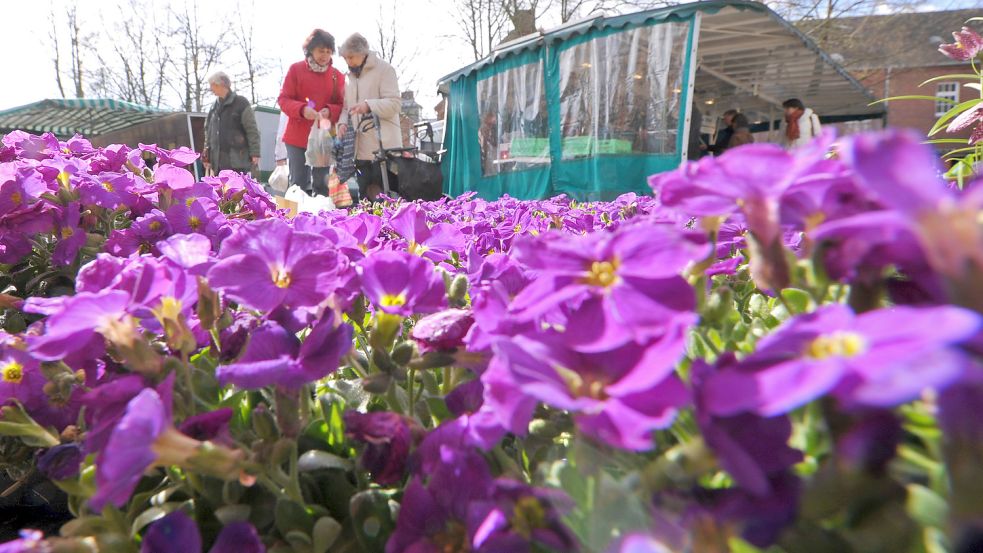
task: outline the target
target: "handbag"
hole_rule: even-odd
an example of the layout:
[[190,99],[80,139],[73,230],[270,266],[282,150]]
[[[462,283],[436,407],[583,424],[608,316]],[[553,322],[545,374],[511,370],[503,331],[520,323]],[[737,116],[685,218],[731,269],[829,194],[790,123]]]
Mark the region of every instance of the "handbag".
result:
[[284,194],[289,186],[289,168],[285,165],[277,165],[274,169],[269,178],[268,182],[272,190],[280,194]]
[[333,163],[334,140],[331,134],[331,124],[329,120],[320,117],[317,124],[312,125],[305,156],[306,164],[311,167],[328,167]]
[[345,134],[338,137],[335,142],[335,156],[337,163],[336,171],[337,170],[339,181],[343,183],[348,181],[356,173],[355,162],[355,152],[356,132],[352,125],[349,125]]
[[354,203],[350,193],[347,183],[341,181],[337,172],[332,171],[329,180],[329,195],[335,206],[339,208],[349,207]]

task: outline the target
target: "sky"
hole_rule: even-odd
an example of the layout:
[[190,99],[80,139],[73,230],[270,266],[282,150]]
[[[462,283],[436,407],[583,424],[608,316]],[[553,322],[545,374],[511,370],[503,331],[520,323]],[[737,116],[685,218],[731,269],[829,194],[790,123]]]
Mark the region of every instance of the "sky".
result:
[[[376,49],[376,31],[381,9],[396,15],[399,42],[404,54],[416,53],[408,73],[415,77],[409,88],[415,91],[426,116],[431,115],[438,100],[436,89],[437,79],[474,61],[469,47],[457,36],[457,2],[453,0],[329,0],[325,1],[295,0],[237,0],[245,8],[238,13],[252,13],[257,50],[272,63],[273,68],[261,84],[263,96],[275,98],[286,69],[292,63],[302,59],[301,43],[314,27],[320,27],[332,33],[339,44],[353,32],[362,32]],[[82,24],[89,27],[118,28],[120,19],[119,0],[0,0],[0,12],[4,13],[2,29],[0,33],[0,51],[5,53],[0,60],[0,110],[60,96],[55,83],[51,50],[48,37],[50,10],[64,10],[68,2],[77,2]],[[203,21],[210,25],[233,25],[229,15],[238,4],[233,0],[201,0],[199,4]],[[980,0],[927,0],[919,7],[926,10],[978,6]],[[179,9],[191,0],[147,0],[158,6],[172,5]],[[345,69],[343,60],[336,56],[335,65]],[[233,75],[234,67],[216,67]]]
[[[275,97],[289,64],[303,59],[301,43],[314,27],[323,28],[334,35],[338,45],[353,32],[361,32],[375,49],[376,24],[381,7],[391,12],[396,5],[399,41],[406,45],[407,53],[417,52],[411,73],[415,76],[412,86],[426,114],[431,114],[438,100],[436,80],[474,60],[464,41],[446,35],[456,31],[453,0],[363,0],[345,1],[333,0],[314,2],[307,0],[255,0],[253,20],[257,50],[273,62],[272,74],[263,81],[264,96]],[[0,46],[5,54],[0,60],[0,110],[60,96],[55,82],[51,49],[47,35],[50,9],[63,9],[69,0],[0,0],[0,10],[4,13]],[[83,25],[119,26],[118,0],[78,0],[79,12]],[[235,8],[236,2],[228,0],[213,1],[201,0],[202,21],[217,25],[234,24],[216,13],[219,9]],[[182,0],[156,0],[156,4],[170,4],[180,7],[186,3]],[[335,66],[346,70],[343,58],[335,56]],[[232,74],[235,68],[217,67]],[[240,0],[247,8],[250,0]]]

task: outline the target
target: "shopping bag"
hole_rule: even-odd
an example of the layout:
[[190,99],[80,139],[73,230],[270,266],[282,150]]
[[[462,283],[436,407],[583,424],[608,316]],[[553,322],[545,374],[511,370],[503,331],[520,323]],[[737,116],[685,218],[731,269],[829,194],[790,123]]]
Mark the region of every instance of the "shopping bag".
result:
[[322,118],[317,123],[312,126],[309,136],[306,154],[306,164],[311,167],[329,167],[333,162],[334,140],[331,134],[331,122]]
[[329,195],[336,207],[343,208],[351,206],[353,202],[347,183],[340,180],[337,172],[332,172],[329,178]]
[[343,183],[347,182],[356,173],[355,162],[355,142],[356,134],[353,126],[349,126],[346,132],[343,136],[338,136],[335,141],[335,150],[334,154],[336,159],[337,165],[336,169],[339,177],[339,181]]
[[272,190],[280,194],[284,194],[289,186],[289,168],[285,165],[277,165],[274,169],[269,178],[268,182]]

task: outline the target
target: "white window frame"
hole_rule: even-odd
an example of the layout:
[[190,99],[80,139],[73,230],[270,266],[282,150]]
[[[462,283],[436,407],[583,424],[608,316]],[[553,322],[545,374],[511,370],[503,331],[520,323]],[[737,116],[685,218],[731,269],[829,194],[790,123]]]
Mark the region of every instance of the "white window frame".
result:
[[[959,82],[939,82],[936,88],[936,98],[941,99],[936,101],[935,106],[935,117],[941,117],[959,102]],[[951,102],[942,100],[950,100]]]

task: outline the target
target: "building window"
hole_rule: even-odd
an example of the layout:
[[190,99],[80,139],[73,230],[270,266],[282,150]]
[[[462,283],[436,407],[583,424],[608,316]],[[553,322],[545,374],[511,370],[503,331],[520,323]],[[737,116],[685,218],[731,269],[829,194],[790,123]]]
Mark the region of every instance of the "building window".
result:
[[937,85],[935,114],[937,117],[943,115],[959,102],[958,87],[958,82],[942,82]]

